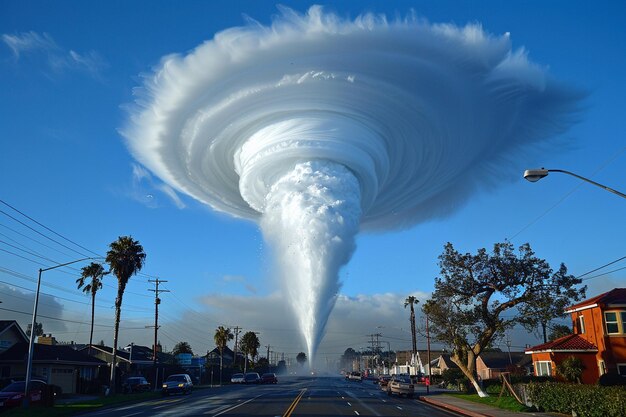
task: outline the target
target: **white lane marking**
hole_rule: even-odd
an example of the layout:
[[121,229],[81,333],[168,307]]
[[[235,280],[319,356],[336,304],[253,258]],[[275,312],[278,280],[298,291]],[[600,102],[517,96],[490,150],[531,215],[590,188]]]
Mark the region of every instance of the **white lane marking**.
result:
[[386,403],[387,401],[384,399],[382,399],[382,402]]
[[397,407],[400,411],[401,410],[403,409],[399,406],[396,406],[396,409]]
[[340,398],[345,399],[345,397],[343,396]]
[[[233,410],[252,401],[262,396],[264,394],[261,394],[246,401],[219,412],[215,414],[212,416],[216,417],[220,415]],[[203,414],[211,414],[215,411],[209,411],[205,413]]]
[[352,406],[350,402],[347,402],[348,406]]
[[354,411],[356,415],[360,415],[358,411],[354,410],[356,411]]

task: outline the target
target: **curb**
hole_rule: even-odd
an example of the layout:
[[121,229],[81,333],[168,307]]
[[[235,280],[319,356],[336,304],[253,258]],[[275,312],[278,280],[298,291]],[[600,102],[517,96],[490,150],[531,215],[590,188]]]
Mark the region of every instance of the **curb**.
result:
[[470,417],[493,417],[493,416],[472,411],[465,409],[446,403],[435,400],[430,397],[420,396],[419,400],[434,406],[452,411],[456,413],[464,415]]

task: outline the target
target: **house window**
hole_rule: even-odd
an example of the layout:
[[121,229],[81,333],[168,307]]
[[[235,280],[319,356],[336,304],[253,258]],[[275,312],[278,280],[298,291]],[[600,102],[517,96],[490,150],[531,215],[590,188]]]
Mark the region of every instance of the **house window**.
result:
[[552,374],[552,369],[551,362],[549,361],[538,361],[536,362],[535,363],[535,370],[536,376],[551,376]]
[[580,334],[584,334],[585,333],[585,329],[584,316],[580,315],[582,316],[579,316],[579,326]]
[[616,312],[618,311],[610,311],[604,313],[607,334],[626,334],[626,311]]
[[598,363],[599,372],[600,376],[601,376],[607,373],[606,365],[604,360],[599,360]]
[[622,364],[617,364],[617,366],[618,374],[622,376],[626,377],[626,363],[620,363]]

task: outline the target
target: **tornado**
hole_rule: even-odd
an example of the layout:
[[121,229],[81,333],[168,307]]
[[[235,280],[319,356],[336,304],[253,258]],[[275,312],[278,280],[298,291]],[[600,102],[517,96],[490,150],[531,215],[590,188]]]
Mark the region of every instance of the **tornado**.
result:
[[253,21],[244,26],[226,29],[186,54],[165,55],[136,91],[136,100],[121,131],[133,156],[166,184],[222,213],[257,222],[272,250],[280,278],[297,319],[311,361],[314,357],[340,288],[339,271],[352,257],[358,232],[396,230],[450,215],[480,189],[490,189],[510,180],[509,172],[520,152],[532,151],[551,143],[573,123],[582,94],[552,79],[545,68],[530,61],[525,50],[512,48],[509,34],[491,35],[476,23],[463,26],[430,23],[413,15],[392,20],[380,15],[365,14],[352,19],[342,18],[315,5],[302,14],[284,7],[269,27]]

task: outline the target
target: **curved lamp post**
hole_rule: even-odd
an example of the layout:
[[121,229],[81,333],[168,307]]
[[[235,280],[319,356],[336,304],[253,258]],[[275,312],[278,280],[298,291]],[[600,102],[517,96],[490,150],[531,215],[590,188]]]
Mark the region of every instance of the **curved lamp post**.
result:
[[547,176],[549,172],[558,172],[567,174],[599,187],[602,188],[623,198],[626,198],[626,194],[622,193],[604,185],[598,183],[589,179],[565,170],[555,169],[548,169],[542,168],[540,169],[529,169],[524,171],[524,178],[531,182],[536,182],[543,178]]
[[23,407],[28,409],[30,401],[29,389],[31,378],[31,373],[34,348],[35,326],[37,313],[40,290],[42,272],[54,269],[87,260],[97,259],[99,258],[88,257],[46,268],[39,269],[38,280],[32,319],[27,365],[25,380],[25,394],[23,402]]

